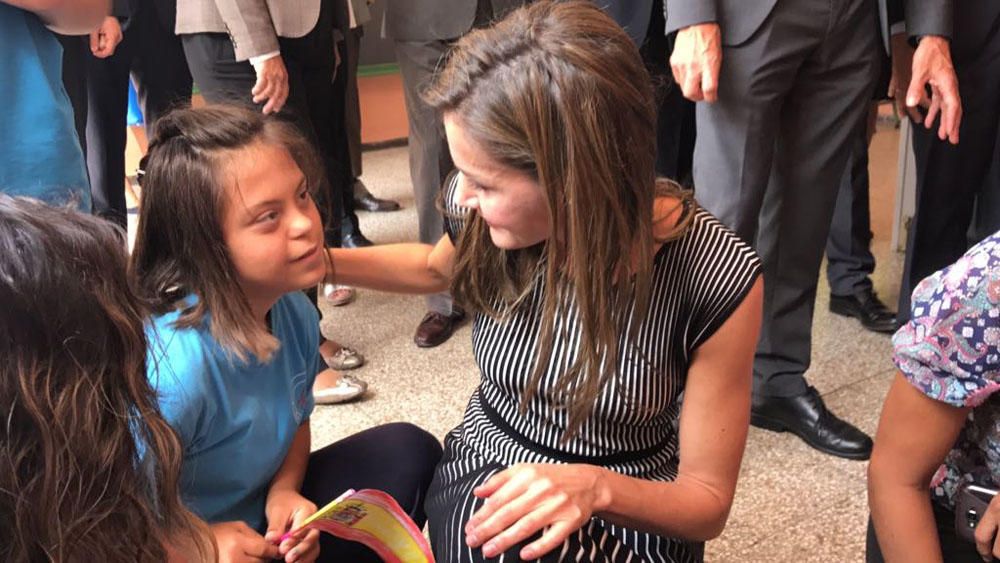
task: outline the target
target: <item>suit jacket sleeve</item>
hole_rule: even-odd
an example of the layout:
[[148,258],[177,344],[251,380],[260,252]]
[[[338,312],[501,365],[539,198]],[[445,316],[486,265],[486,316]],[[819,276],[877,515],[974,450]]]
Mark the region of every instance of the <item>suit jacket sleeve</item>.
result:
[[666,22],[666,32],[669,33],[692,25],[718,21],[716,0],[664,0],[664,10]]
[[111,13],[110,15],[119,19],[127,19],[132,15],[133,9],[131,0],[113,0]]
[[910,37],[916,37],[928,35],[937,35],[952,39],[953,29],[953,20],[954,0],[906,0],[905,16],[907,32]]
[[277,35],[265,0],[215,0],[216,6],[222,19],[225,24],[233,42],[236,60],[241,61],[257,56],[280,50]]

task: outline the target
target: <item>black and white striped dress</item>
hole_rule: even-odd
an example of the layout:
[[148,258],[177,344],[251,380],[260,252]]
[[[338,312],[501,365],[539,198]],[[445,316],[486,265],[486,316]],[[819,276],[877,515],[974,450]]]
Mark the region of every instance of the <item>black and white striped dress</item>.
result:
[[[471,549],[465,545],[464,524],[482,504],[471,492],[494,474],[516,463],[586,463],[600,465],[629,476],[665,482],[676,478],[679,460],[677,423],[687,370],[694,350],[714,333],[738,306],[759,274],[759,261],[754,251],[703,209],[697,210],[687,235],[664,245],[655,256],[649,312],[639,331],[635,349],[629,349],[622,338],[619,381],[603,390],[590,417],[575,437],[562,444],[561,440],[567,421],[567,411],[557,408],[545,392],[575,359],[580,339],[577,310],[572,302],[554,327],[570,338],[556,340],[549,368],[541,381],[540,390],[523,415],[518,410],[521,393],[531,374],[541,323],[543,279],[538,280],[526,305],[501,323],[481,314],[473,320],[473,351],[481,373],[481,383],[471,397],[462,424],[446,435],[444,456],[429,491],[426,505],[432,543],[437,560],[446,563],[485,561],[481,549]],[[596,517],[542,561],[626,562],[694,562],[702,560],[703,545],[623,528]],[[517,561],[521,545],[492,561]],[[449,220],[446,228],[453,237],[461,222]]]

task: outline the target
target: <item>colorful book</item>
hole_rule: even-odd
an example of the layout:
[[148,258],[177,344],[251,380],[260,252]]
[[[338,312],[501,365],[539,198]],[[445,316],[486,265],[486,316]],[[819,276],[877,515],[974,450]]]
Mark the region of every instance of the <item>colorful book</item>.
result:
[[316,529],[348,540],[360,542],[372,549],[387,563],[435,563],[429,544],[421,531],[391,496],[381,491],[369,489],[357,491],[351,489],[319,510],[304,521],[301,527],[284,535],[280,541],[305,529]]

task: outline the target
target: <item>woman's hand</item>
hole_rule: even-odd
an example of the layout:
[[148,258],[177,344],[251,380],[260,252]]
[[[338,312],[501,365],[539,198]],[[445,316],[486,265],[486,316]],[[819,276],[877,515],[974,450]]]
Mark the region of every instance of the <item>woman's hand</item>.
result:
[[543,529],[541,538],[522,549],[518,557],[524,560],[537,559],[562,544],[567,537],[589,521],[592,515],[609,502],[602,469],[592,465],[520,464],[498,473],[473,491],[476,497],[486,499],[483,507],[472,516],[466,526],[466,543],[473,548],[481,546],[485,557],[494,557]]
[[220,563],[262,563],[280,557],[278,548],[269,542],[262,536],[242,521],[234,521],[213,524],[211,528],[218,550]]
[[268,524],[268,530],[264,537],[269,543],[278,544],[278,551],[286,563],[304,562],[310,563],[316,560],[319,554],[319,530],[307,530],[278,543],[282,536],[289,531],[298,529],[304,520],[316,512],[317,506],[292,489],[276,491],[272,490],[268,496],[265,512]]
[[1000,558],[1000,539],[997,534],[1000,524],[1000,495],[993,498],[984,514],[982,516],[975,530],[974,535],[976,542],[976,548],[984,561],[991,561],[995,558]]

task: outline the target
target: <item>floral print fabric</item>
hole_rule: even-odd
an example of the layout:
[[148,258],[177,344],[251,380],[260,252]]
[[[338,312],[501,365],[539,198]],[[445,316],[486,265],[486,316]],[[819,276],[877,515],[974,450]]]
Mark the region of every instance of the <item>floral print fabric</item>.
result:
[[953,265],[923,280],[913,291],[911,321],[900,329],[893,338],[895,362],[908,381],[930,398],[958,407],[969,407],[973,409],[954,446],[932,481],[932,497],[953,509],[955,492],[967,481],[991,487],[1000,482],[1000,395],[993,396],[1000,387],[1000,233],[996,233],[971,249]]

